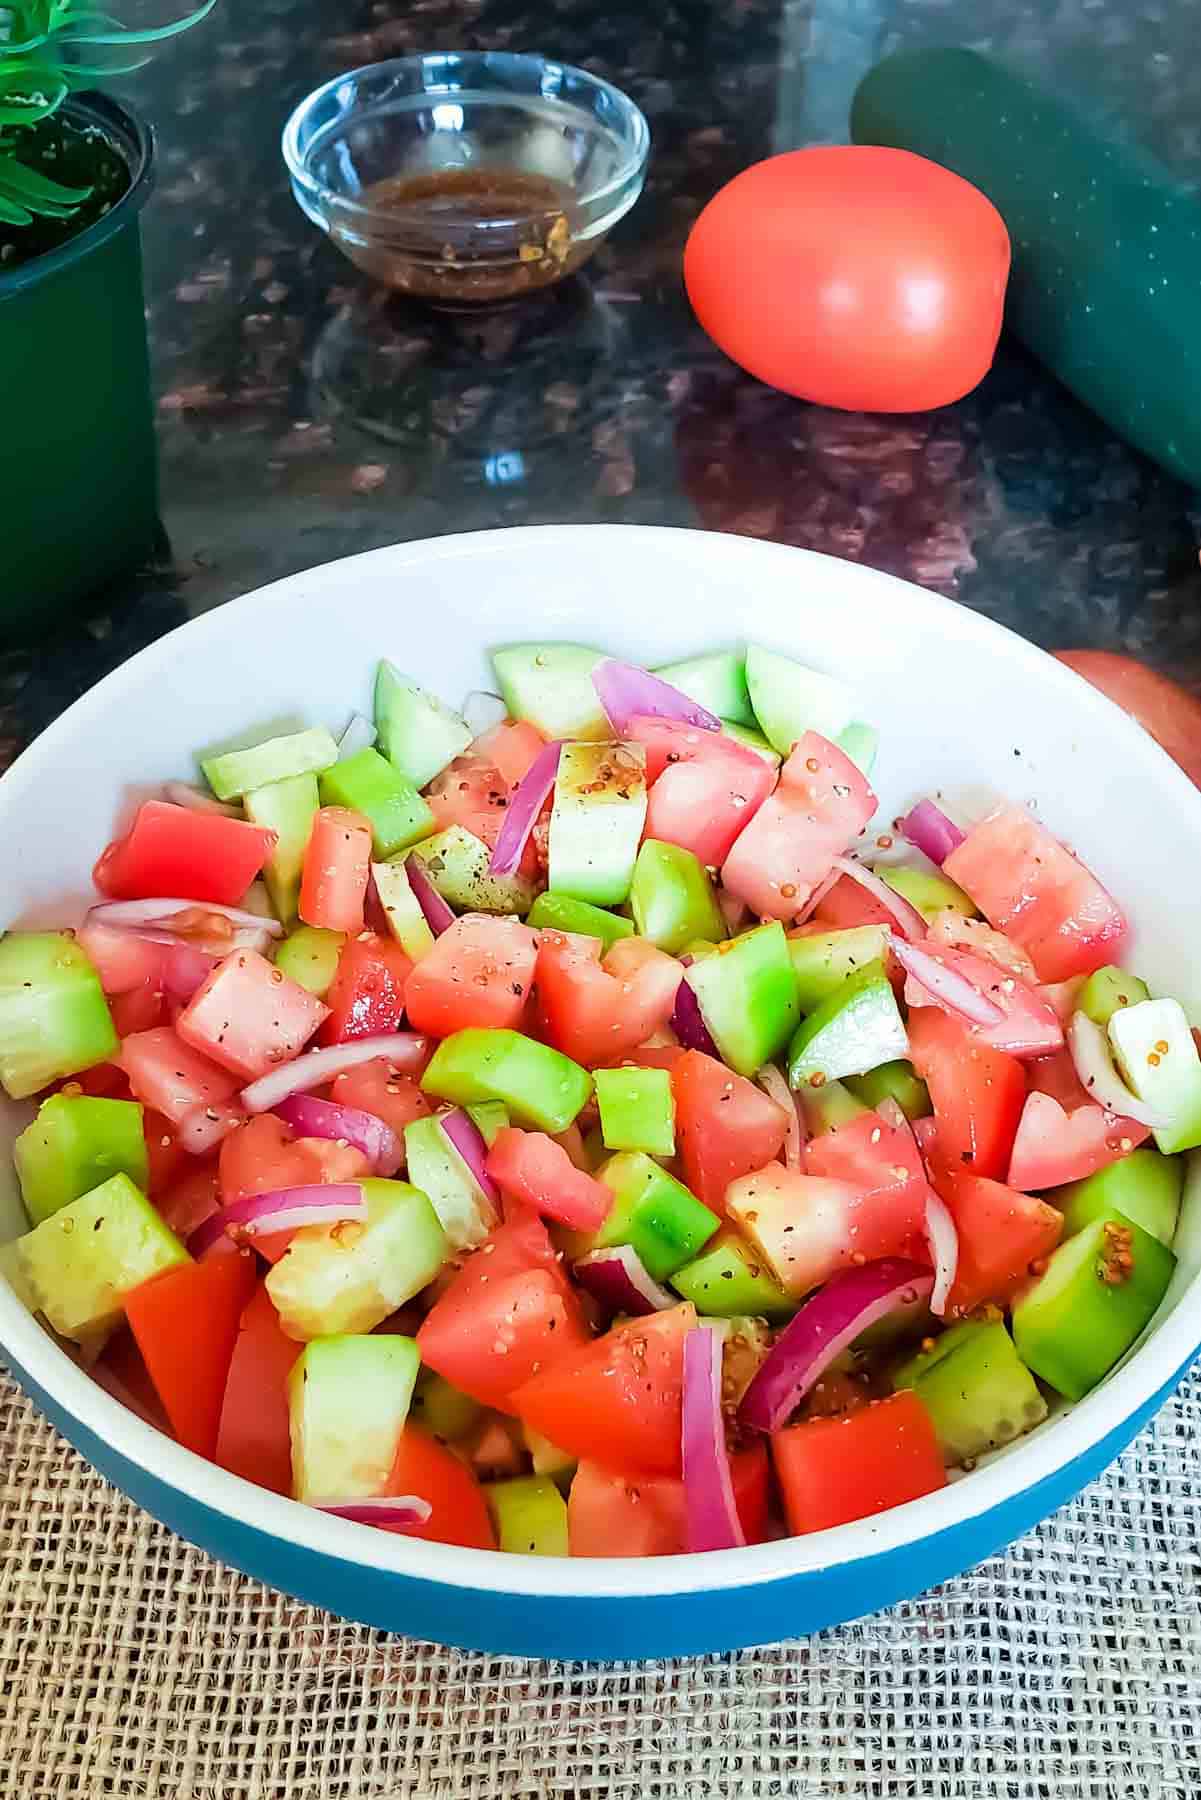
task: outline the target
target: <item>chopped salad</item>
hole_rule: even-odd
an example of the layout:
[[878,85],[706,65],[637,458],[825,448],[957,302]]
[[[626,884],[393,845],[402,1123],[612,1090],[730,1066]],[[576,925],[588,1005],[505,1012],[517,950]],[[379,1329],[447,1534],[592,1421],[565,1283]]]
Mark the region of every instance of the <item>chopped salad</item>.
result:
[[371,720],[355,716],[339,742],[321,725],[203,758],[204,788],[168,782],[96,861],[98,900],[74,932],[11,931],[0,940],[0,1083],[37,1107],[14,1152],[30,1230],[0,1254],[15,1289],[100,1384],[189,1449],[266,1488],[375,1528],[505,1552],[589,1556],[718,1550],[833,1526],[922,1496],[1093,1388],[1136,1341],[1168,1289],[1185,1152],[1201,1144],[1201,1059],[1184,1010],[1121,964],[1127,921],[1097,877],[1020,803],[954,821],[933,794],[882,826],[869,779],[877,741],[843,684],[761,647],[703,655],[652,673],[579,645],[528,643],[493,653],[498,697],[471,696],[472,722],[383,661]]

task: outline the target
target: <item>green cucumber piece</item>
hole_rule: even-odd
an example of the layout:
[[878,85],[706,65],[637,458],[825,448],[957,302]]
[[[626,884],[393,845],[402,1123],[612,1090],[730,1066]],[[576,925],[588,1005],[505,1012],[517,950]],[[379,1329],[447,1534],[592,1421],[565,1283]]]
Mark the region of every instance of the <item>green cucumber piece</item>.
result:
[[613,905],[627,898],[647,812],[646,755],[644,746],[632,742],[564,743],[560,755],[549,828],[548,883],[555,892],[598,905]]
[[1077,1007],[1098,1025],[1106,1028],[1113,1014],[1121,1008],[1147,1001],[1151,998],[1149,988],[1141,979],[1115,966],[1107,966],[1093,972],[1084,982],[1077,999]]
[[669,1073],[666,1069],[625,1067],[596,1070],[593,1076],[604,1145],[610,1151],[642,1151],[649,1155],[669,1157],[675,1154],[674,1104]]
[[722,1058],[738,1073],[750,1077],[785,1048],[800,1016],[796,979],[783,926],[779,921],[771,921],[720,944],[717,953],[692,963],[685,976],[696,997],[706,1026]]
[[635,1250],[651,1277],[660,1283],[693,1258],[718,1229],[721,1221],[676,1179],[649,1156],[640,1152],[622,1152],[610,1158],[598,1172],[599,1178],[614,1193],[614,1203],[603,1224],[589,1242],[593,1250],[626,1243]]
[[435,817],[413,782],[374,748],[366,748],[337,763],[320,778],[321,805],[347,808],[364,816],[372,827],[374,855],[380,861],[403,851],[434,831]]
[[34,1121],[17,1137],[12,1150],[26,1210],[34,1226],[118,1173],[126,1175],[138,1189],[145,1190],[149,1174],[142,1106],[134,1102],[60,1093],[44,1101]]
[[726,719],[722,719],[722,734],[760,756],[774,768],[778,768],[782,760],[781,754],[774,748],[757,728]]
[[399,1334],[326,1336],[310,1342],[294,1363],[288,1381],[288,1390],[294,1493],[301,1502],[342,1501],[378,1496],[389,1478],[408,1413],[420,1361],[415,1341]]
[[597,740],[609,737],[612,731],[591,679],[593,669],[603,658],[603,652],[575,644],[523,643],[492,651],[492,662],[501,695],[512,717],[529,721],[549,740]]
[[865,776],[870,776],[877,756],[879,741],[879,733],[876,728],[863,721],[854,720],[838,734],[837,745]]
[[726,1320],[748,1314],[774,1321],[787,1320],[796,1310],[797,1304],[776,1281],[761,1257],[736,1233],[725,1228],[711,1239],[700,1255],[673,1272],[669,1284],[701,1314]]
[[368,1208],[367,1222],[330,1227],[308,1226],[295,1233],[285,1253],[269,1272],[265,1284],[286,1334],[302,1342],[320,1337],[368,1333],[433,1279],[450,1253],[445,1233],[427,1196],[407,1182],[371,1178],[360,1182]]
[[866,1072],[908,1055],[908,1040],[892,988],[882,964],[875,962],[848,979],[801,1023],[792,1039],[788,1054],[788,1077],[791,1087],[799,1089]]
[[717,652],[675,662],[653,671],[662,679],[723,720],[740,726],[753,727],[757,724],[748,693],[745,655],[735,652]]
[[861,1076],[847,1076],[846,1086],[853,1096],[873,1110],[884,1100],[894,1101],[911,1122],[929,1116],[933,1110],[927,1085],[916,1074],[908,1061],[900,1060],[883,1064]]
[[293,980],[318,998],[324,997],[333,981],[347,933],[322,928],[300,925],[276,945],[273,960],[289,979]]
[[798,1097],[801,1103],[807,1131],[810,1136],[821,1136],[851,1123],[870,1109],[842,1081],[828,1081],[816,1087],[807,1085],[799,1091]]
[[1136,1223],[1166,1246],[1172,1244],[1179,1214],[1184,1177],[1184,1162],[1149,1148],[1138,1148],[1118,1161],[1088,1177],[1059,1189],[1052,1197],[1064,1214],[1064,1236],[1072,1236],[1100,1218],[1111,1217],[1115,1211]]
[[929,1351],[923,1351],[902,1366],[893,1377],[894,1388],[914,1391],[929,1413],[947,1464],[957,1465],[1011,1442],[1047,1417],[1047,1404],[1002,1323],[965,1322],[944,1333]]
[[12,932],[0,939],[0,1082],[11,1099],[28,1098],[56,1080],[78,1073],[113,1056],[119,1045],[109,1008],[94,968],[71,933]]
[[472,732],[462,717],[385,660],[378,665],[374,694],[374,717],[379,751],[414,788],[422,789],[471,744]]
[[[1176,1263],[1173,1253],[1136,1223],[1113,1210],[1062,1243],[1050,1258],[1045,1273],[1017,1300],[1012,1312],[1014,1342],[1021,1360],[1040,1378],[1068,1399],[1078,1400],[1095,1387],[1138,1338],[1163,1300]],[[1115,1253],[1127,1242],[1133,1261],[1128,1272],[1115,1267]],[[1104,1277],[1114,1271],[1121,1277],[1109,1283]]]
[[174,1266],[190,1261],[187,1251],[137,1186],[124,1174],[118,1174],[59,1209],[16,1242],[22,1272],[40,1311],[59,1335],[84,1344],[105,1333],[121,1319],[125,1297],[144,1282]]
[[709,874],[692,852],[672,844],[646,839],[637,853],[629,893],[630,907],[638,934],[668,953],[679,955],[694,939],[716,943],[726,938],[725,924]]
[[485,1410],[481,1403],[458,1389],[443,1377],[425,1368],[418,1377],[411,1409],[414,1420],[424,1426],[435,1436],[449,1443],[466,1437],[474,1428]]
[[840,988],[846,980],[860,969],[883,960],[889,947],[890,933],[886,926],[868,925],[846,929],[793,935],[788,938],[789,952],[797,982],[798,1002],[802,1013],[809,1013]]
[[[1193,487],[1201,481],[1201,353],[1194,298],[1201,287],[1201,243],[1197,231],[1195,190],[1145,153],[1122,142],[1036,82],[984,54],[964,48],[935,48],[890,56],[868,73],[855,95],[850,119],[854,142],[901,147],[947,167],[983,191],[1001,212],[1012,244],[1013,260],[1005,307],[1005,322],[1064,384],[1118,433]],[[1131,354],[1138,354],[1138,379],[1131,380]]]
[[510,1123],[508,1109],[503,1103],[496,1101],[487,1101],[468,1106],[466,1110],[484,1139],[486,1146],[490,1147],[499,1131],[508,1127]]
[[920,913],[928,923],[938,912],[949,909],[967,918],[977,917],[977,909],[970,897],[956,884],[938,872],[900,865],[877,865],[873,872]]
[[590,903],[547,890],[536,899],[525,921],[533,929],[550,929],[599,938],[603,946],[602,954],[620,939],[634,935],[635,928],[632,921]]
[[438,1117],[431,1115],[410,1122],[404,1129],[407,1174],[410,1181],[427,1196],[443,1228],[451,1253],[482,1243],[497,1222],[494,1207],[447,1136]]
[[300,773],[247,792],[244,799],[245,814],[252,824],[276,831],[278,842],[264,869],[264,880],[277,918],[286,926],[296,921],[305,854],[320,801],[317,779],[312,773]]
[[503,915],[526,914],[534,898],[534,885],[519,875],[495,876],[490,873],[491,850],[483,841],[460,825],[453,825],[416,845],[411,853],[419,862],[434,887],[450,905],[462,910]]
[[565,1557],[569,1554],[567,1508],[563,1497],[552,1478],[534,1475],[483,1484],[483,1491],[495,1525],[499,1549],[507,1553]]
[[200,765],[212,791],[222,801],[237,800],[258,789],[300,776],[319,774],[337,761],[337,743],[326,728],[315,727],[300,732],[270,739],[250,748],[231,751],[202,760]]
[[535,1475],[552,1478],[559,1482],[562,1478],[572,1476],[578,1465],[578,1459],[570,1453],[564,1451],[532,1427],[523,1424],[522,1431],[526,1446],[531,1458]]
[[467,1028],[441,1041],[421,1080],[424,1092],[463,1106],[498,1100],[509,1109],[518,1124],[557,1135],[568,1128],[592,1094],[593,1079],[586,1070],[549,1046],[509,1029]]
[[849,689],[839,680],[809,668],[787,657],[751,644],[746,655],[746,677],[751,705],[758,723],[771,745],[785,757],[808,729],[834,742],[852,721],[852,699]]
[[414,963],[420,960],[434,947],[435,939],[411,885],[402,857],[394,861],[372,863],[372,874],[376,892],[393,937]]
[[1156,1113],[1170,1122],[1154,1131],[1157,1146],[1165,1155],[1201,1146],[1201,1060],[1184,1011],[1175,999],[1146,1000],[1114,1011],[1108,1022],[1108,1035],[1118,1067],[1132,1092]]

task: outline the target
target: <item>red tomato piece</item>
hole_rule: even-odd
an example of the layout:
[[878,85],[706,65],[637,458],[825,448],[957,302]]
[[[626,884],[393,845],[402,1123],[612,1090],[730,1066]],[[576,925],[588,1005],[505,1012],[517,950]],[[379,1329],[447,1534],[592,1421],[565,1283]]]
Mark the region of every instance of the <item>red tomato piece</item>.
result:
[[328,1014],[325,1004],[254,950],[237,950],[225,958],[205,980],[176,1022],[176,1032],[185,1043],[249,1082],[270,1069],[295,1057]]
[[874,1112],[868,1112],[840,1127],[810,1140],[805,1148],[804,1167],[807,1174],[848,1183],[860,1190],[865,1200],[886,1201],[894,1210],[896,1250],[878,1251],[859,1246],[867,1254],[902,1254],[926,1261],[924,1242],[924,1214],[928,1183],[917,1143],[909,1126],[893,1126]]
[[97,972],[104,992],[107,996],[121,995],[147,987],[161,989],[164,946],[142,938],[132,931],[115,929],[98,923],[85,923],[76,930],[76,939]]
[[1064,1049],[1050,1056],[1031,1060],[1025,1066],[1029,1090],[1051,1096],[1068,1112],[1090,1102],[1090,1095],[1078,1078],[1069,1050]]
[[308,925],[355,934],[364,929],[364,904],[369,882],[372,851],[372,828],[363,815],[343,807],[322,807],[315,816],[304,860],[298,916]]
[[999,1178],[1006,1172],[1027,1089],[1022,1065],[1010,1056],[974,1041],[967,1025],[931,1007],[916,1009],[908,1020],[910,1058],[918,1075],[928,1084],[937,1125],[940,1148],[948,1160],[979,1175]]
[[166,1021],[165,995],[160,984],[152,983],[112,996],[110,1000],[110,1011],[118,1037],[124,1037],[155,1028]]
[[1063,1216],[1051,1205],[996,1181],[941,1166],[936,1158],[932,1171],[932,1181],[954,1218],[959,1241],[956,1278],[947,1303],[947,1318],[966,1314],[987,1301],[1003,1306],[1029,1278],[1032,1264],[1050,1255],[1061,1239]]
[[628,1474],[681,1475],[683,1341],[696,1322],[695,1309],[687,1303],[645,1318],[629,1321],[535,1375],[511,1394],[511,1408],[524,1422],[570,1454],[589,1459]]
[[817,887],[829,876],[834,857],[843,854],[853,844],[876,810],[876,798],[863,774],[839,748],[814,732],[805,732],[780,771],[779,783],[737,840],[722,866],[722,884],[764,918],[790,919],[801,912]]
[[676,1141],[686,1186],[707,1206],[724,1217],[726,1191],[732,1182],[772,1162],[781,1150],[788,1128],[782,1109],[750,1080],[733,1073],[716,1059],[696,1050],[678,1054],[670,1071],[676,1116]]
[[769,763],[755,752],[720,733],[699,730],[658,717],[636,717],[629,722],[625,736],[646,746],[649,794],[645,836],[690,850],[706,866],[717,866],[724,860],[737,837],[773,790],[776,775]]
[[406,985],[415,965],[394,940],[365,930],[348,938],[341,952],[334,979],[326,995],[328,1011],[318,1039],[324,1046],[397,1031],[403,1020]]
[[[687,1542],[684,1482],[671,1477],[625,1476],[594,1462],[582,1461],[573,1477],[568,1497],[569,1554],[587,1557],[672,1555],[687,1553]],[[731,1478],[736,1506],[747,1544],[765,1540],[768,1514],[770,1475],[766,1446],[760,1443],[730,1455]]]
[[1125,1117],[1117,1117],[1092,1101],[1068,1113],[1054,1098],[1039,1091],[1028,1095],[1018,1128],[1007,1176],[1008,1186],[1024,1191],[1039,1191],[1082,1179],[1121,1159],[1150,1136],[1150,1128]]
[[402,1074],[385,1058],[375,1058],[336,1077],[330,1089],[330,1099],[335,1103],[372,1113],[389,1125],[402,1145],[405,1127],[417,1119],[427,1116],[434,1109],[421,1090],[418,1081],[408,1074]]
[[588,1068],[617,1062],[668,1022],[681,976],[680,964],[642,939],[620,939],[602,960],[600,940],[546,930],[540,934],[534,979],[548,1043]]
[[138,1416],[168,1436],[174,1435],[168,1418],[136,1341],[128,1327],[123,1325],[109,1339],[90,1372],[99,1385]]
[[177,1137],[171,1121],[160,1113],[144,1108],[143,1117],[143,1129],[146,1145],[149,1171],[147,1192],[158,1204],[158,1197],[169,1188],[191,1159]]
[[[223,1206],[244,1195],[272,1192],[305,1185],[353,1183],[370,1174],[369,1160],[356,1147],[330,1139],[297,1138],[286,1124],[272,1114],[260,1114],[222,1140],[219,1161],[219,1182]],[[256,1238],[256,1249],[263,1241]]]
[[[458,824],[493,849],[511,797],[512,785],[493,761],[469,750],[450,764],[429,786],[425,796],[432,811],[438,832]],[[528,880],[536,878],[539,868],[538,850],[532,838],[526,845],[517,872]]]
[[1042,981],[1052,983],[1090,972],[1112,961],[1128,926],[1120,908],[1092,873],[1022,806],[1005,805],[995,811],[977,825],[943,863],[945,873],[965,889],[992,925],[1005,932],[1028,952]]
[[590,1233],[600,1228],[612,1205],[613,1192],[593,1176],[576,1167],[566,1149],[547,1134],[507,1127],[498,1132],[487,1154],[487,1171],[505,1194],[574,1229]]
[[533,978],[538,946],[537,934],[516,920],[473,914],[458,919],[437,938],[433,948],[412,968],[404,989],[404,1003],[411,1028],[441,1038],[468,1027],[520,1029]]
[[432,1307],[416,1336],[423,1362],[463,1391],[501,1411],[513,1412],[508,1396],[539,1369],[546,1369],[589,1341],[576,1296],[541,1220],[525,1207],[493,1231],[484,1244],[471,1253]]
[[230,1098],[241,1084],[231,1073],[183,1041],[171,1027],[159,1027],[124,1039],[119,1060],[136,1097],[177,1125],[198,1106],[212,1107]]
[[404,1427],[385,1492],[396,1497],[415,1495],[426,1500],[431,1506],[431,1517],[421,1526],[383,1527],[411,1537],[487,1550],[496,1549],[495,1536],[485,1497],[472,1471],[449,1448],[411,1421]]
[[134,1095],[124,1070],[117,1063],[105,1062],[97,1065],[47,1089],[46,1094],[58,1091],[83,1094],[91,1097],[135,1099]]
[[860,884],[843,874],[822,897],[815,908],[811,919],[816,929],[837,930],[850,929],[865,925],[882,925],[894,927],[896,922],[892,913]]
[[1062,650],[1052,653],[1136,720],[1159,743],[1195,784],[1201,785],[1201,700],[1166,676],[1122,654],[1097,650]]
[[190,1168],[176,1179],[155,1201],[156,1209],[173,1232],[186,1244],[192,1233],[218,1211],[221,1204],[217,1165],[213,1163]]
[[828,1418],[811,1419],[772,1434],[772,1457],[790,1531],[799,1536],[874,1515],[944,1487],[948,1478],[930,1417],[913,1391],[901,1391],[857,1411]]
[[[938,965],[963,979],[1002,1013],[1000,1021],[989,1025],[968,1025],[971,1040],[1019,1058],[1046,1057],[1062,1047],[1064,1040],[1062,1025],[1054,1007],[1029,983],[999,967],[991,958],[949,948],[937,950],[921,945]],[[958,1019],[962,1016],[910,975],[904,987],[904,999],[910,1008],[936,1007]]]
[[478,756],[495,767],[511,789],[524,778],[546,741],[537,728],[527,721],[505,719],[475,739],[469,748],[468,754]]
[[180,1265],[142,1284],[125,1298],[125,1314],[178,1441],[201,1456],[212,1458],[215,1451],[223,1398],[241,1314],[254,1288],[254,1260],[247,1254]]
[[924,1246],[925,1184],[907,1176],[893,1184],[865,1188],[854,1182],[790,1170],[775,1162],[743,1179],[727,1192],[728,1215],[752,1237],[787,1292],[799,1298],[836,1271],[860,1261],[895,1255],[928,1261]]
[[128,835],[109,844],[94,867],[93,878],[100,891],[114,899],[187,898],[227,905],[237,905],[275,848],[276,833],[220,814],[201,813],[160,801],[147,801],[140,807]]
[[303,1346],[285,1334],[265,1286],[260,1281],[240,1316],[224,1392],[214,1460],[228,1471],[284,1496],[292,1492],[290,1427],[287,1380]]

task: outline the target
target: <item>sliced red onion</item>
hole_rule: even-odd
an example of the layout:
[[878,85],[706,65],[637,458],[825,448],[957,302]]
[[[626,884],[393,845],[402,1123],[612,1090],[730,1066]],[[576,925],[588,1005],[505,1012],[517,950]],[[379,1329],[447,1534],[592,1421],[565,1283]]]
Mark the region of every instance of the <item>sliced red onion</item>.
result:
[[838,1272],[806,1302],[782,1332],[747,1389],[739,1409],[739,1420],[746,1426],[769,1433],[779,1428],[831,1363],[867,1328],[903,1305],[910,1305],[932,1292],[934,1273],[902,1258],[884,1258]]
[[465,697],[460,714],[471,733],[473,742],[509,718],[508,709],[500,696],[486,690],[472,690]]
[[440,1124],[447,1138],[466,1164],[472,1177],[493,1206],[500,1204],[500,1191],[487,1169],[487,1145],[476,1124],[464,1110],[457,1108],[441,1116]]
[[194,1107],[175,1127],[178,1142],[191,1154],[199,1156],[206,1155],[243,1123],[246,1115],[241,1106],[230,1101]]
[[293,1094],[306,1092],[332,1079],[346,1070],[377,1058],[386,1058],[402,1073],[420,1073],[429,1059],[431,1039],[414,1033],[388,1033],[305,1052],[250,1084],[240,1095],[241,1104],[251,1115],[269,1111]]
[[547,798],[554,787],[562,745],[556,741],[547,743],[537,754],[526,773],[511,794],[490,860],[489,868],[492,875],[510,875],[517,869],[527,842]]
[[346,760],[367,748],[374,747],[377,739],[377,731],[373,723],[358,713],[353,713],[338,742],[338,761]]
[[430,1503],[418,1496],[375,1496],[344,1500],[322,1500],[310,1502],[315,1508],[333,1516],[364,1524],[391,1527],[421,1526],[428,1522],[432,1511]]
[[670,1025],[682,1045],[687,1049],[698,1050],[721,1060],[715,1044],[704,1021],[696,995],[686,979],[681,979],[677,990]]
[[900,822],[901,834],[940,868],[947,856],[965,840],[965,833],[957,826],[927,797],[920,801]]
[[331,1184],[309,1184],[240,1197],[226,1205],[218,1215],[226,1232],[234,1228],[248,1236],[260,1231],[273,1232],[298,1229],[312,1225],[328,1226],[343,1222],[366,1222],[369,1213],[361,1185],[354,1183]]
[[224,1213],[219,1209],[204,1220],[193,1230],[187,1240],[188,1251],[195,1260],[200,1260],[220,1247],[232,1250],[236,1248],[233,1240],[227,1233]]
[[972,1024],[988,1026],[1000,1023],[1005,1015],[1001,1009],[961,974],[915,944],[898,940],[892,947],[893,953],[904,969],[921,987],[951,1010]]
[[785,1166],[799,1172],[804,1165],[804,1149],[807,1133],[797,1100],[781,1071],[773,1064],[768,1064],[759,1070],[756,1079],[764,1091],[785,1113],[787,1130],[784,1146]]
[[455,914],[433,885],[418,858],[410,854],[404,865],[413,894],[417,901],[432,933],[437,937],[455,922]]
[[930,1298],[930,1309],[938,1317],[944,1316],[946,1304],[956,1276],[959,1252],[958,1234],[954,1220],[944,1201],[931,1189],[926,1196],[925,1221],[927,1242],[935,1270],[934,1283]]
[[394,1174],[403,1162],[403,1146],[398,1136],[387,1123],[371,1112],[306,1095],[292,1095],[272,1110],[301,1137],[327,1139],[346,1143],[362,1151],[369,1160],[374,1174],[386,1178]]
[[186,1004],[216,966],[219,959],[182,940],[175,940],[163,950],[161,970],[164,989],[170,999]]
[[927,928],[922,915],[879,876],[852,858],[841,856],[834,858],[834,868],[858,883],[891,914],[901,935],[909,941],[919,941],[925,937]]
[[166,801],[191,811],[214,814],[228,817],[243,818],[242,806],[221,802],[210,794],[188,783],[173,781],[164,784],[163,794]]
[[735,1502],[721,1401],[723,1347],[720,1335],[710,1327],[699,1326],[688,1332],[684,1342],[682,1422],[682,1456],[687,1548],[691,1552],[731,1549],[745,1545],[746,1540]]
[[650,716],[679,721],[691,727],[716,732],[721,730],[721,720],[676,688],[645,670],[614,659],[603,659],[592,669],[592,682],[610,723],[619,734],[625,734],[633,717]]
[[[144,930],[158,928],[171,932],[171,920],[184,913],[211,914],[220,916],[235,928],[264,931],[271,937],[278,938],[284,936],[284,928],[277,920],[237,908],[207,901],[173,898],[154,898],[145,900],[104,902],[91,908],[85,922],[102,924],[121,929]],[[176,931],[175,936],[185,935]]]
[[666,1310],[678,1304],[678,1297],[664,1289],[649,1275],[636,1251],[630,1245],[616,1245],[592,1252],[573,1264],[573,1273],[577,1281],[601,1303],[612,1316],[619,1313],[635,1316]]
[[1066,1032],[1067,1043],[1077,1076],[1090,1098],[1115,1115],[1130,1118],[1153,1129],[1167,1126],[1171,1122],[1136,1097],[1122,1079],[1113,1063],[1106,1032],[1083,1012],[1077,1011],[1069,1021]]

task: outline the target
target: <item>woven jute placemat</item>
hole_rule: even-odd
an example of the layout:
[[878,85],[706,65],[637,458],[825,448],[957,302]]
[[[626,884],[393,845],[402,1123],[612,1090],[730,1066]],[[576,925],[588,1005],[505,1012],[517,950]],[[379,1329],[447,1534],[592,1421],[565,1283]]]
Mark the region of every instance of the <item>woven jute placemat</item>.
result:
[[808,1640],[711,1658],[618,1666],[553,1664],[455,1652],[349,1624],[276,1594],[182,1542],[98,1477],[7,1380],[0,1380],[0,1792],[9,1800],[655,1800],[1192,1800],[1201,1794],[1201,1380],[1193,1378],[1103,1480],[1014,1549],[916,1602]]

